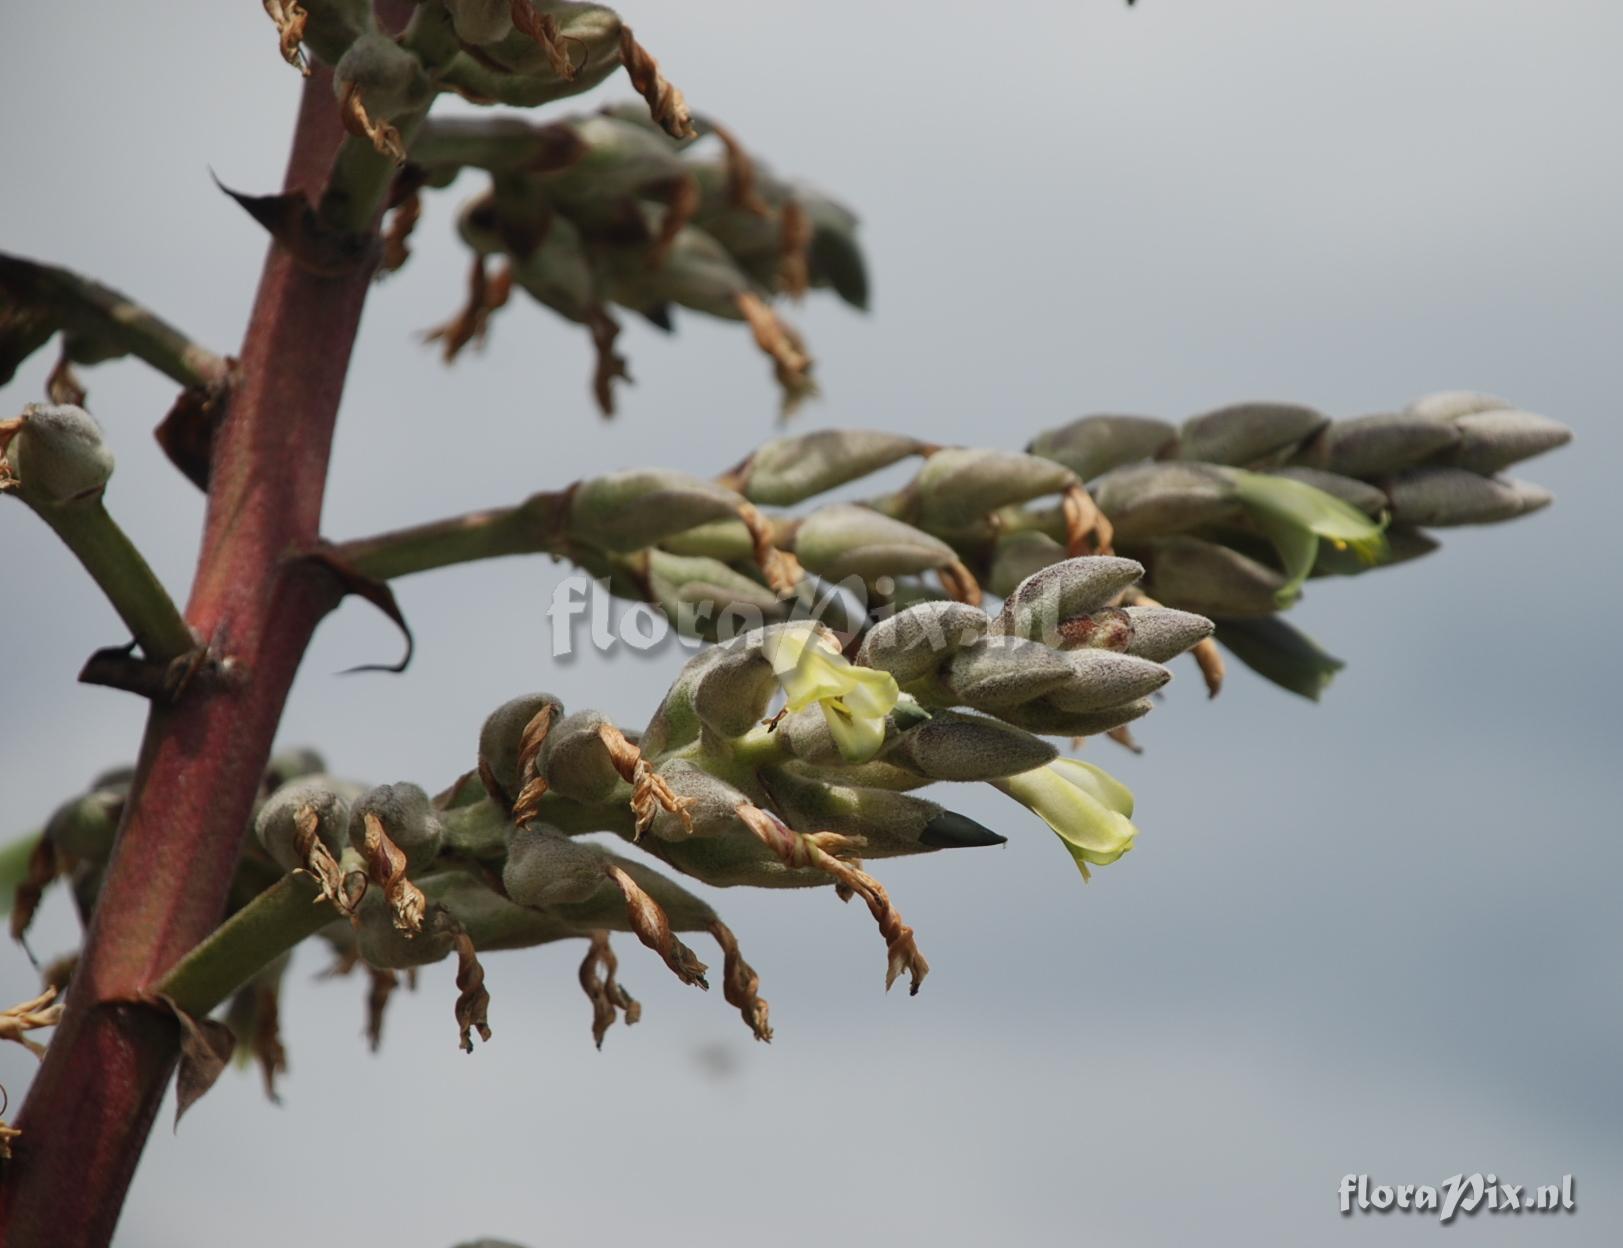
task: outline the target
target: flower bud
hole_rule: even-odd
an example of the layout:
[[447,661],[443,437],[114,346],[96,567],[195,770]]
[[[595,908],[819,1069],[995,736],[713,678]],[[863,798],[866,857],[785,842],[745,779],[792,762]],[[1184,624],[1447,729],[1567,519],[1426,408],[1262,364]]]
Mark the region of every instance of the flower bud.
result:
[[1298,455],[1298,463],[1347,476],[1364,478],[1384,475],[1429,458],[1460,442],[1460,433],[1450,424],[1408,414],[1380,413],[1332,423]]
[[1490,476],[1521,461],[1564,445],[1571,440],[1572,431],[1556,421],[1524,411],[1501,409],[1462,415],[1453,422],[1461,437],[1460,443],[1445,457],[1447,463],[1484,476]]
[[327,764],[323,756],[312,747],[292,747],[276,752],[267,762],[262,783],[262,792],[267,795],[273,793],[283,785],[308,776],[322,774],[327,771]]
[[375,119],[393,119],[422,106],[432,97],[433,89],[417,57],[390,38],[376,31],[370,31],[359,36],[343,55],[335,69],[333,82],[335,93],[341,98],[350,87],[358,88],[370,116]]
[[394,910],[381,889],[371,888],[362,898],[356,910],[354,928],[357,948],[362,958],[369,966],[380,969],[409,969],[439,962],[449,955],[453,948],[454,936],[450,929],[441,925],[426,926],[417,934],[409,934],[396,926]]
[[1130,636],[1126,649],[1126,653],[1158,663],[1163,663],[1186,651],[1213,633],[1214,623],[1204,616],[1184,611],[1160,607],[1131,606],[1124,609],[1130,623]]
[[1516,483],[1503,479],[1481,476],[1460,468],[1436,467],[1414,469],[1392,479],[1388,486],[1394,522],[1435,527],[1498,522],[1512,518],[1548,503],[1547,493],[1538,501],[1540,494],[1527,493]]
[[1006,597],[1024,580],[1045,568],[1065,560],[1068,553],[1063,545],[1045,533],[1032,530],[1025,530],[1001,536],[994,547],[987,587],[994,594]]
[[1285,454],[1329,424],[1328,418],[1314,409],[1300,405],[1271,402],[1248,402],[1228,406],[1189,418],[1182,426],[1178,456],[1183,460],[1248,467]]
[[586,901],[605,885],[603,852],[587,842],[574,841],[552,826],[537,821],[514,830],[509,837],[506,860],[502,873],[503,887],[513,901],[525,906],[548,907],[565,903]]
[[1220,622],[1218,633],[1219,641],[1244,664],[1274,684],[1316,702],[1344,663],[1323,650],[1310,638],[1278,616],[1254,619],[1231,619]]
[[648,550],[647,580],[656,600],[685,633],[713,637],[722,620],[765,620],[782,616],[784,609],[776,593],[714,557],[677,555],[656,547]]
[[916,605],[879,621],[867,633],[856,655],[856,662],[862,666],[890,673],[902,686],[932,675],[954,653],[986,635],[989,622],[984,612],[960,602],[936,602]]
[[989,632],[1033,639],[1056,637],[1061,621],[1103,608],[1145,573],[1142,565],[1132,560],[1108,556],[1083,556],[1062,561],[1033,574],[1008,594],[1002,611],[992,624]]
[[1458,390],[1440,392],[1415,400],[1405,408],[1405,414],[1425,419],[1444,421],[1452,421],[1469,414],[1511,408],[1512,404],[1495,396],[1475,391]]
[[989,711],[1014,707],[1065,686],[1073,680],[1073,671],[1063,654],[1036,641],[1008,635],[991,635],[954,654],[942,671],[942,682],[956,702]]
[[99,423],[80,406],[31,404],[22,409],[19,426],[8,444],[0,443],[0,449],[22,496],[33,504],[60,505],[100,496],[112,474],[115,462],[111,451],[105,444]]
[[775,805],[793,826],[810,828],[864,839],[863,858],[877,859],[949,848],[987,846],[1005,843],[1007,838],[962,815],[946,810],[935,802],[885,789],[839,784],[798,776],[783,769],[773,769],[762,777]]
[[438,856],[444,837],[442,824],[426,792],[414,783],[401,782],[376,787],[368,791],[352,805],[349,824],[349,843],[357,850],[363,849],[365,842],[365,815],[373,815],[381,822],[388,837],[406,856],[408,871],[418,870],[430,864]]
[[1154,702],[1147,698],[1095,711],[1076,711],[1060,709],[1045,698],[1002,713],[1008,721],[1032,733],[1073,737],[1083,737],[1101,734],[1139,719],[1153,709]]
[[1240,512],[1234,496],[1232,479],[1220,468],[1205,464],[1166,461],[1130,465],[1108,472],[1093,483],[1091,493],[1098,508],[1111,520],[1117,542],[1130,543],[1231,520]]
[[665,469],[625,470],[586,480],[576,488],[570,510],[569,535],[610,552],[631,552],[654,544],[666,537],[714,520],[735,516],[742,500],[729,489],[689,474]]
[[539,765],[551,791],[571,800],[588,803],[599,803],[609,799],[623,780],[599,731],[611,722],[598,711],[588,710],[571,714],[552,725],[542,748]]
[[907,524],[866,507],[852,504],[834,504],[820,508],[805,519],[796,532],[794,553],[805,568],[833,582],[854,576],[869,582],[879,577],[908,575],[946,566],[958,560],[955,551],[943,541]]
[[1146,697],[1166,684],[1172,678],[1169,670],[1157,663],[1129,654],[1094,648],[1083,648],[1064,652],[1063,659],[1071,670],[1071,679],[1064,684],[1045,691],[1043,701],[1066,712],[1097,712]]
[[296,847],[298,815],[306,808],[313,810],[317,819],[317,836],[335,858],[342,854],[346,844],[350,818],[349,805],[330,776],[312,775],[282,785],[263,804],[256,815],[254,827],[256,838],[275,863],[287,871],[307,865]]
[[550,706],[555,719],[563,717],[563,704],[555,696],[545,693],[534,693],[509,700],[489,715],[482,726],[479,737],[478,752],[481,769],[491,774],[509,800],[516,798],[524,783],[524,777],[520,774],[519,755],[524,731],[533,718],[545,707]]
[[1021,453],[951,447],[929,456],[914,483],[922,525],[934,532],[952,532],[974,527],[999,508],[1061,491],[1078,482],[1074,472],[1052,461]]
[[702,724],[695,705],[695,694],[698,682],[708,670],[727,651],[724,646],[717,645],[705,648],[686,662],[651,717],[642,735],[641,748],[648,757],[658,757],[690,744],[699,738]]
[[846,304],[865,311],[869,304],[869,283],[864,256],[857,238],[858,218],[842,205],[801,186],[796,193],[812,225],[812,236],[808,255],[810,284],[818,288],[832,288]]
[[885,761],[934,781],[983,781],[1022,772],[1046,763],[1057,754],[1054,746],[1027,732],[993,718],[954,712],[937,712],[932,718],[903,732],[885,756]]
[[754,503],[785,507],[868,475],[920,451],[923,445],[914,439],[875,431],[855,430],[824,430],[813,433],[770,440],[757,449],[744,469],[742,492]]
[[465,43],[479,45],[496,43],[512,32],[511,0],[444,0],[453,28],[458,39]]
[[1131,415],[1100,414],[1085,416],[1066,425],[1040,434],[1027,447],[1027,452],[1063,464],[1085,482],[1119,466],[1157,457],[1170,448],[1177,438],[1177,431],[1170,423],[1154,418]]
[[1190,537],[1175,537],[1156,542],[1151,559],[1149,581],[1153,595],[1162,602],[1207,616],[1248,616],[1271,615],[1280,608],[1279,594],[1288,587],[1284,575],[1228,547]]
[[126,785],[122,790],[98,787],[64,803],[53,812],[46,824],[45,837],[57,850],[74,858],[92,862],[104,862],[110,853],[124,806],[127,790]]
[[693,686],[693,706],[700,720],[713,731],[726,738],[741,736],[757,724],[765,715],[780,686],[772,665],[758,644],[740,644],[741,639],[725,645]]
[[686,803],[687,820],[661,807],[649,826],[654,835],[664,841],[681,841],[693,837],[718,837],[733,833],[749,834],[736,813],[738,805],[750,800],[749,796],[695,764],[681,759],[673,759],[660,766],[658,772],[672,792]]

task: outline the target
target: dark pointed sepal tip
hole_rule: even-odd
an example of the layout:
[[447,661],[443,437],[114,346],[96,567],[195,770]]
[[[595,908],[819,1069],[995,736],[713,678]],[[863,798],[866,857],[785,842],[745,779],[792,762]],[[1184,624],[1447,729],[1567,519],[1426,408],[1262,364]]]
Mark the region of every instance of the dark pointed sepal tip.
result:
[[644,318],[654,326],[667,333],[673,332],[674,322],[671,306],[663,303],[654,305],[641,311]]
[[1007,842],[1007,838],[987,828],[970,818],[949,810],[944,810],[928,821],[918,839],[920,844],[936,848],[955,848],[999,845]]

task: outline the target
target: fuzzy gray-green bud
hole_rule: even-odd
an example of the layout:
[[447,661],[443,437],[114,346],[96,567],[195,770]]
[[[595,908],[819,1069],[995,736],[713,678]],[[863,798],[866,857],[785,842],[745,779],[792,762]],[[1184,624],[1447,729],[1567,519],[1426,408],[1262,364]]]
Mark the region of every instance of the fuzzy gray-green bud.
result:
[[679,841],[694,837],[715,837],[735,833],[750,835],[736,814],[738,805],[749,800],[748,795],[689,761],[672,759],[661,766],[657,771],[677,797],[686,801],[687,821],[663,808],[658,810],[650,826],[652,834],[664,841]]
[[1394,478],[1388,486],[1394,522],[1433,527],[1488,523],[1507,520],[1548,504],[1551,495],[1537,487],[1498,478],[1484,477],[1460,468],[1418,468]]
[[1030,639],[1052,639],[1060,621],[1102,609],[1144,574],[1144,567],[1135,561],[1112,556],[1082,556],[1051,565],[1027,578],[1008,595],[1002,611],[991,625],[990,633],[1012,635]]
[[1271,402],[1247,402],[1224,407],[1189,418],[1181,429],[1179,456],[1185,460],[1244,467],[1265,462],[1288,453],[1328,424],[1328,418],[1314,409],[1300,405]]
[[266,766],[264,781],[266,792],[273,792],[282,785],[306,776],[325,773],[327,769],[326,761],[318,751],[310,747],[290,747],[273,754]]
[[423,105],[431,98],[433,89],[418,59],[390,38],[376,31],[370,31],[361,35],[353,42],[335,67],[333,82],[335,93],[341,98],[351,85],[358,89],[369,115],[375,119],[392,119]]
[[725,621],[736,629],[738,622],[782,618],[786,610],[775,592],[719,560],[706,556],[677,555],[656,547],[648,551],[647,579],[655,599],[686,634],[714,638]]
[[853,430],[824,430],[804,435],[774,439],[763,444],[748,461],[742,490],[750,500],[765,505],[788,506],[874,472],[919,452],[922,446],[917,440],[877,431]]
[[1093,483],[1090,492],[1099,509],[1110,518],[1118,542],[1127,543],[1164,536],[1231,519],[1240,512],[1231,477],[1220,468],[1204,464],[1165,461],[1130,465],[1108,472]]
[[986,846],[1004,843],[1006,838],[968,818],[925,799],[886,789],[831,783],[824,780],[798,776],[785,769],[773,769],[762,777],[775,805],[793,825],[864,838],[863,857],[876,859],[953,848]]
[[45,837],[55,847],[73,858],[95,862],[105,861],[112,848],[127,793],[127,786],[123,789],[96,788],[64,803],[53,812],[46,824]]
[[884,757],[884,761],[931,780],[972,782],[999,778],[1028,771],[1052,761],[1058,752],[1052,744],[998,719],[955,712],[937,712],[931,719],[904,731]]
[[1455,390],[1435,393],[1415,400],[1404,409],[1406,414],[1420,418],[1443,421],[1453,421],[1463,416],[1479,412],[1511,408],[1512,404],[1496,396],[1480,392],[1464,390]]
[[949,447],[930,456],[915,481],[921,521],[931,531],[955,531],[974,527],[1000,508],[1062,491],[1078,482],[1075,473],[1053,461],[1022,453]]
[[759,643],[763,633],[752,633],[727,644],[693,685],[693,706],[700,720],[708,727],[724,737],[739,737],[760,721],[781,686]]
[[1171,679],[1170,671],[1158,663],[1129,654],[1099,648],[1083,648],[1064,652],[1063,657],[1073,674],[1068,682],[1045,692],[1043,700],[1061,710],[1072,712],[1097,712],[1145,697],[1159,689]]
[[496,43],[512,32],[511,0],[444,0],[457,38],[468,44],[481,45]]
[[589,710],[574,713],[553,724],[542,749],[541,769],[551,791],[571,800],[592,803],[607,801],[622,781],[599,731],[611,722],[600,712]]
[[1006,716],[1011,722],[1033,733],[1068,736],[1089,736],[1103,733],[1141,718],[1153,708],[1154,702],[1147,698],[1096,711],[1083,712],[1064,710],[1043,699],[1008,712]]
[[853,504],[834,504],[816,510],[800,524],[795,537],[795,554],[804,567],[826,579],[837,582],[853,575],[869,582],[881,576],[900,576],[916,574],[953,564],[958,556],[948,544],[908,524],[866,507]]
[[453,934],[446,926],[426,924],[421,932],[409,935],[396,927],[394,910],[381,889],[374,888],[367,891],[357,907],[354,928],[358,952],[368,965],[380,969],[407,969],[434,964],[448,956],[453,948]]
[[365,845],[365,817],[370,814],[377,818],[391,841],[406,855],[408,870],[418,870],[434,861],[440,850],[444,838],[443,826],[426,792],[414,783],[402,782],[374,787],[353,803],[350,814],[349,843],[358,850]]
[[934,674],[953,653],[977,641],[987,633],[989,622],[984,612],[962,603],[945,601],[917,605],[881,620],[872,627],[864,638],[855,660],[859,665],[891,673],[902,686]]
[[1453,422],[1460,435],[1460,442],[1445,458],[1450,464],[1487,477],[1515,464],[1566,444],[1572,437],[1571,429],[1555,421],[1527,412],[1511,409],[1497,409],[1462,415]]
[[1126,649],[1126,653],[1159,663],[1163,663],[1184,652],[1212,634],[1215,625],[1207,617],[1185,611],[1162,607],[1130,606],[1124,609],[1130,623],[1130,637]]
[[543,907],[588,900],[605,884],[605,854],[589,843],[573,841],[551,825],[536,822],[514,830],[509,839],[506,860],[502,874],[503,886],[511,899],[521,905]]
[[1085,417],[1041,434],[1026,447],[1029,453],[1061,463],[1086,482],[1120,465],[1158,457],[1177,441],[1177,430],[1168,422],[1146,416],[1107,414],[1098,414]]
[[305,865],[295,846],[299,813],[306,808],[313,810],[317,819],[317,837],[335,857],[341,855],[346,843],[350,817],[349,805],[330,776],[311,775],[280,786],[261,806],[255,818],[255,834],[261,845],[274,861],[286,871]]
[[1458,444],[1460,435],[1453,425],[1408,414],[1379,413],[1333,423],[1298,455],[1298,463],[1350,477],[1376,477],[1416,464]]
[[21,425],[3,453],[22,495],[33,504],[61,505],[100,496],[114,470],[114,456],[104,441],[100,424],[80,406],[68,405],[29,404],[21,411]]
[[1068,558],[1065,547],[1044,532],[1026,530],[1000,536],[993,550],[990,573],[986,587],[995,595],[1007,597],[1020,583],[1043,569]]
[[483,723],[479,736],[478,755],[483,770],[487,770],[509,800],[516,798],[524,782],[519,770],[519,756],[524,729],[544,707],[551,707],[555,721],[563,716],[563,703],[553,695],[538,692],[509,700],[490,714]]
[[630,552],[652,545],[664,538],[713,520],[736,516],[741,499],[729,489],[686,473],[663,469],[640,469],[617,472],[586,480],[576,488],[570,509],[570,535],[609,552]]
[[1272,614],[1280,608],[1279,596],[1288,584],[1283,574],[1227,547],[1191,537],[1174,537],[1156,543],[1151,562],[1149,584],[1154,597],[1170,605],[1209,616],[1255,616]]
[[953,655],[942,672],[942,681],[957,702],[983,710],[994,711],[1016,706],[1071,683],[1074,672],[1063,654],[1036,641],[1002,634],[991,635]]

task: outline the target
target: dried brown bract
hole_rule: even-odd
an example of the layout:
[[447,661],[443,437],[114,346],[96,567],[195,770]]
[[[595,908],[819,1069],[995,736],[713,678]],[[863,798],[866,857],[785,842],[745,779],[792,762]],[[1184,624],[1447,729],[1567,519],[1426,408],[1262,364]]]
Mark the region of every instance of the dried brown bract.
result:
[[683,983],[709,990],[705,975],[707,967],[673,932],[669,919],[662,907],[650,896],[619,866],[609,863],[605,867],[606,876],[619,888],[625,900],[632,929],[644,945],[660,955],[668,967]]
[[390,838],[377,814],[368,811],[363,817],[364,836],[361,851],[366,863],[369,882],[382,889],[391,911],[394,927],[412,936],[422,932],[427,904],[424,894],[407,876],[407,859],[405,854]]
[[608,1029],[622,1013],[627,1026],[634,1025],[641,1018],[641,1005],[616,981],[617,960],[612,950],[608,931],[597,931],[592,934],[590,946],[579,970],[579,982],[593,1006],[592,1034],[596,1046],[600,1051]]
[[263,0],[264,9],[278,29],[280,51],[284,60],[307,78],[311,73],[311,68],[302,51],[301,45],[308,21],[308,12],[295,0]]
[[736,938],[729,928],[718,919],[712,923],[709,930],[724,952],[723,988],[725,999],[736,1008],[757,1039],[763,1042],[770,1042],[773,1034],[769,1021],[768,1001],[758,996],[759,976],[742,957]]
[[635,88],[646,100],[652,117],[672,138],[683,139],[695,137],[696,133],[682,92],[667,80],[659,68],[657,60],[636,41],[630,27],[622,25],[620,35],[621,59]]
[[917,948],[912,929],[903,922],[882,884],[852,864],[833,855],[861,847],[861,839],[825,832],[804,834],[793,830],[770,813],[747,802],[736,807],[736,813],[755,835],[778,855],[785,867],[816,869],[830,875],[844,898],[853,895],[862,897],[879,926],[887,944],[888,956],[886,983],[887,991],[904,970],[911,976],[910,993],[916,994],[930,967]]

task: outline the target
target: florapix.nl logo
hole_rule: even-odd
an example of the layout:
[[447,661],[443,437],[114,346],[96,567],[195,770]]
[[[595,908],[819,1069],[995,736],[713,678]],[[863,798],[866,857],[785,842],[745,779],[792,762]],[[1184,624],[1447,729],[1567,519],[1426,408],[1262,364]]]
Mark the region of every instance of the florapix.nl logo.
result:
[[1441,1223],[1448,1224],[1459,1214],[1472,1215],[1482,1212],[1501,1214],[1576,1212],[1575,1186],[1572,1174],[1563,1175],[1559,1183],[1524,1186],[1501,1181],[1495,1173],[1455,1174],[1437,1186],[1409,1184],[1371,1184],[1368,1174],[1346,1174],[1339,1184],[1339,1210],[1344,1217],[1356,1212],[1435,1213]]

